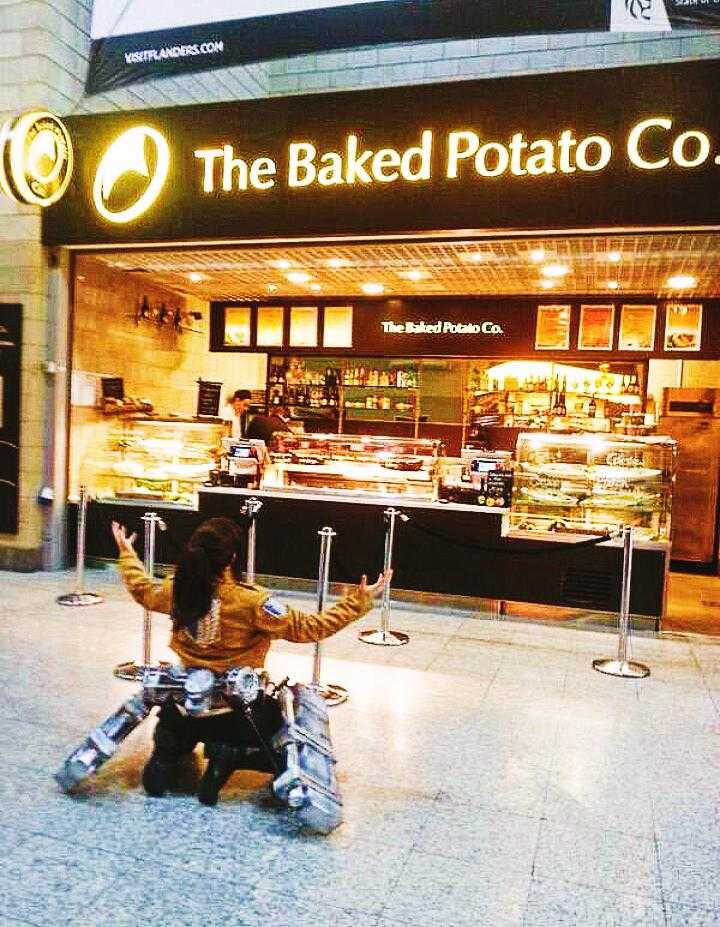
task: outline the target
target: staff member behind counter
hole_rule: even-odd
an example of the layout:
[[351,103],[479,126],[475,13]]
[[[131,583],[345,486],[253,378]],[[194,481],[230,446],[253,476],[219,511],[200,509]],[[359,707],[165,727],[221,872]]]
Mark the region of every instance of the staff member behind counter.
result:
[[289,425],[290,419],[290,415],[288,409],[283,406],[278,406],[273,408],[272,413],[265,415],[258,415],[253,418],[249,425],[245,436],[249,439],[258,439],[263,440],[267,446],[275,432],[292,432]]
[[[237,667],[262,668],[272,641],[282,639],[298,643],[318,641],[328,637],[366,614],[391,578],[391,570],[371,585],[363,575],[358,586],[325,611],[313,615],[287,606],[260,586],[239,581],[234,574],[241,537],[240,528],[229,518],[211,518],[199,526],[180,555],[174,577],[160,583],[146,573],[133,548],[135,535],[128,537],[124,527],[113,521],[112,530],[119,552],[118,568],[131,597],[148,609],[170,615],[172,623],[170,647],[185,667],[204,667],[218,673]],[[149,795],[160,796],[170,787],[183,757],[192,752],[197,742],[203,742],[209,762],[198,788],[198,798],[204,804],[215,805],[219,791],[235,768],[273,769],[253,764],[259,745],[257,732],[250,728],[241,710],[232,710],[197,718],[184,715],[173,701],[167,701],[160,711],[154,735],[154,750],[143,771],[143,784]],[[272,702],[261,706],[254,718],[256,728],[268,743],[283,721]]]
[[251,392],[246,389],[238,389],[234,393],[229,402],[222,411],[220,417],[231,426],[230,437],[235,438],[244,438],[248,436],[247,432],[250,422],[249,410],[251,403]]

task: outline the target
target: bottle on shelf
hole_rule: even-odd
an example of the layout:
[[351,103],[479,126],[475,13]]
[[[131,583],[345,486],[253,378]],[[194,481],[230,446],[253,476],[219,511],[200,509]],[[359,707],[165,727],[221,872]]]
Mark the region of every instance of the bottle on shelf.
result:
[[592,395],[589,403],[588,404],[587,414],[588,418],[595,418],[597,409],[597,404],[594,395]]

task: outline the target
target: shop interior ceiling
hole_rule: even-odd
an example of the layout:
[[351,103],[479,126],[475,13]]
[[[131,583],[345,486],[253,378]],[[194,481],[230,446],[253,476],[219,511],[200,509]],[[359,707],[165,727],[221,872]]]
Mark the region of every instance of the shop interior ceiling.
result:
[[[267,300],[304,297],[364,296],[368,284],[375,284],[374,293],[389,296],[560,294],[585,294],[616,299],[628,294],[679,298],[720,296],[720,233],[689,232],[466,240],[329,243],[314,245],[212,247],[114,251],[80,257],[77,273],[82,274],[83,261],[99,261],[180,293],[208,300]],[[690,279],[682,290],[667,281],[678,274]]]

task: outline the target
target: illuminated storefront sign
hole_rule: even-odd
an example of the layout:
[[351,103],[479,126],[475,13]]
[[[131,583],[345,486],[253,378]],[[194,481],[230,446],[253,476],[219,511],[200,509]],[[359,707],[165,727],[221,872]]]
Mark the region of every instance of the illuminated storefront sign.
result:
[[384,320],[380,322],[383,334],[396,334],[425,335],[429,334],[474,335],[482,334],[496,336],[504,334],[503,326],[495,322],[485,320],[478,322],[457,322],[446,320],[428,321],[420,320],[399,322],[391,320]]
[[335,234],[372,234],[460,229],[528,229],[720,224],[720,108],[709,87],[720,85],[720,61],[450,83],[359,92],[249,101],[67,119],[80,166],[63,199],[45,211],[43,240],[49,244],[231,240]]
[[0,130],[0,188],[8,196],[20,203],[45,207],[57,202],[63,195],[70,182],[73,169],[73,148],[68,130],[59,118],[46,111],[32,111],[6,122]]

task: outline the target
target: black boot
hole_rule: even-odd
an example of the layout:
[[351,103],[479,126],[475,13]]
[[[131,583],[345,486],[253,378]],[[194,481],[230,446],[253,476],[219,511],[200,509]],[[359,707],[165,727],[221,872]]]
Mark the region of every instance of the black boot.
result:
[[208,759],[207,765],[198,787],[198,799],[203,805],[214,806],[217,802],[219,793],[229,778],[233,771],[242,767],[246,751],[242,748],[219,742],[207,742],[205,746],[205,754]]
[[162,797],[174,782],[181,760],[193,750],[197,742],[185,729],[187,720],[173,706],[163,706],[160,712],[159,719],[154,734],[154,749],[143,770],[142,779],[143,786],[147,794],[154,797]]

